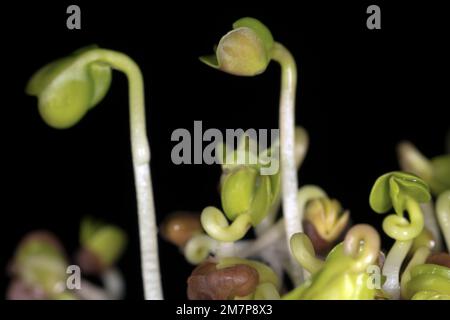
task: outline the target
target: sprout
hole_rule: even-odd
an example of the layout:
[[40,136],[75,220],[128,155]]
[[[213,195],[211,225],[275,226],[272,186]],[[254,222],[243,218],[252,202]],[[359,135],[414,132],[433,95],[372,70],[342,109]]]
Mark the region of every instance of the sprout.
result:
[[[375,263],[378,259],[380,246],[380,239],[378,234],[375,229],[368,225],[354,225],[349,231],[343,243],[337,245],[329,254],[323,264],[317,272],[313,274],[312,278],[285,295],[283,299],[289,300],[293,299],[318,300],[359,299],[373,299],[375,296],[375,289],[367,285],[369,279],[369,275],[366,271],[367,267]],[[294,241],[302,241],[305,246],[305,236],[296,236]]]
[[429,186],[434,195],[437,195],[450,188],[450,155],[443,155],[430,159],[426,158],[412,143],[404,141],[398,145],[397,150],[399,160],[402,170],[413,173],[422,178]]
[[200,60],[210,66],[228,73],[240,76],[253,76],[264,72],[270,61],[274,45],[274,41],[269,29],[257,20],[252,18],[243,18],[233,23],[233,30],[224,35],[219,42],[215,51],[215,55],[205,56],[200,57]]
[[77,51],[65,58],[60,59],[45,66],[36,72],[31,78],[25,92],[38,97],[38,109],[43,119],[49,126],[60,129],[68,128],[74,125],[92,108],[101,101],[108,91],[111,80],[111,69],[116,69],[126,74],[129,82],[130,128],[132,153],[139,220],[142,271],[144,286],[145,299],[162,299],[162,293],[160,279],[157,240],[154,207],[151,180],[149,167],[150,153],[146,133],[146,128],[144,98],[144,86],[141,72],[137,64],[126,55],[115,51],[103,49],[92,46]]
[[[419,264],[412,267],[409,275],[410,279],[405,286],[404,293],[404,299],[412,299],[410,298],[419,299],[430,298],[430,292],[434,292],[434,295],[446,296],[447,299],[450,298],[450,268],[432,264]],[[422,292],[421,296],[417,294]],[[427,291],[427,294],[423,293]]]
[[[201,215],[201,224],[205,231],[213,238],[220,241],[229,242],[238,240],[245,236],[251,226],[255,227],[268,215],[270,210],[277,200],[279,193],[279,174],[264,175],[261,170],[266,165],[265,161],[254,164],[248,160],[255,159],[267,159],[268,156],[273,154],[277,149],[276,145],[269,149],[260,151],[259,155],[254,154],[251,141],[245,134],[241,139],[237,149],[234,151],[227,150],[224,146],[216,148],[219,150],[219,157],[226,160],[222,166],[223,172],[221,179],[221,200],[224,213],[215,207],[208,207],[204,209]],[[236,165],[236,158],[241,161]],[[232,221],[230,226],[228,219]],[[225,150],[226,154],[222,154]]]
[[296,233],[291,238],[290,245],[291,251],[294,256],[300,265],[310,273],[313,274],[317,273],[323,266],[323,261],[317,258],[314,249],[313,245],[311,241],[307,235],[303,233]]
[[[402,172],[392,172],[379,177],[376,181],[372,189],[370,196],[370,206],[378,213],[385,213],[393,207],[396,213],[385,218],[383,222],[383,230],[391,237],[397,240],[387,255],[383,269],[383,273],[387,278],[382,288],[394,298],[400,297],[400,286],[399,279],[401,266],[412,245],[414,239],[422,232],[424,225],[423,215],[419,203],[430,201],[431,197],[428,187],[423,180],[416,176]],[[409,215],[409,220],[402,216],[405,209]]]
[[321,255],[327,254],[331,248],[345,230],[348,224],[350,214],[348,210],[343,212],[340,204],[337,200],[324,197],[312,200],[307,204],[303,222],[305,233],[310,237],[316,251]]
[[[279,62],[282,74],[280,104],[280,115],[279,119],[281,140],[281,178],[283,194],[283,213],[285,217],[286,239],[288,245],[292,234],[302,231],[302,218],[299,213],[296,196],[297,190],[297,181],[295,157],[295,105],[297,78],[297,72],[295,60],[291,54],[283,45],[274,41],[269,29],[264,24],[253,18],[245,17],[233,23],[233,30],[220,39],[215,55],[201,57],[200,60],[212,67],[234,75],[245,76],[253,76],[264,72],[271,60]],[[295,274],[301,279],[302,274],[296,263],[292,259],[291,263]]]
[[345,254],[352,257],[355,261],[352,270],[356,272],[362,272],[366,270],[367,266],[374,264],[378,260],[380,249],[380,237],[374,228],[366,224],[359,224],[350,229],[345,238],[343,245]]
[[430,249],[426,247],[421,247],[415,251],[414,255],[411,259],[404,271],[401,277],[401,295],[403,298],[407,298],[407,284],[411,279],[411,272],[412,268],[418,265],[424,264],[426,262],[427,258],[430,254]]
[[214,207],[208,207],[203,210],[201,217],[201,222],[203,227],[208,234],[215,239],[221,241],[226,242],[230,242],[238,240],[245,236],[251,225],[251,216],[248,214],[241,214],[235,219],[231,225],[228,222],[226,218],[220,210]]
[[91,273],[100,274],[111,268],[121,256],[126,246],[127,238],[125,232],[121,229],[115,226],[102,223],[89,218],[82,219],[81,225],[80,238],[81,248],[77,256],[77,260],[84,273]]
[[410,251],[413,254],[422,247],[428,248],[429,250],[433,250],[436,246],[436,241],[435,241],[432,233],[425,227],[424,227],[421,233],[415,238],[414,238]]
[[66,290],[66,269],[68,264],[62,247],[54,235],[45,231],[35,231],[24,238],[17,247],[13,261],[13,266],[12,268],[13,274],[17,279],[10,292],[11,298],[18,298],[22,295],[31,295],[31,297],[50,299],[55,299]]

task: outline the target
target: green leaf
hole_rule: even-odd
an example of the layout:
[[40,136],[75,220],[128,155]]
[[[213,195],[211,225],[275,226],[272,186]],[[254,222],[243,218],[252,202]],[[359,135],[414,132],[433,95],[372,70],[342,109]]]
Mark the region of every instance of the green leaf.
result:
[[352,272],[354,261],[350,256],[345,255],[342,243],[340,243],[329,253],[322,267],[318,272],[314,274],[308,286],[304,288],[299,298],[307,300],[362,300],[373,299],[375,295],[375,290],[366,285],[370,275],[364,271],[360,272]]
[[270,207],[272,198],[271,195],[271,184],[269,176],[259,176],[259,184],[256,188],[256,193],[255,193],[250,212],[252,219],[252,225],[255,226],[259,224],[263,220],[267,214]]
[[89,107],[92,108],[98,104],[106,95],[110,87],[112,79],[112,72],[111,67],[103,63],[97,62],[99,63],[92,63],[88,65],[88,70],[90,78],[93,82],[93,87],[94,91],[90,102]]
[[38,231],[30,234],[20,243],[16,251],[14,259],[14,271],[17,277],[29,286],[43,290],[48,295],[54,294],[60,285],[65,283],[67,262],[64,254],[58,240],[50,233],[43,231]]
[[199,60],[204,63],[211,67],[218,69],[219,67],[219,63],[217,59],[217,57],[214,53],[214,55],[207,55],[199,57]]
[[411,270],[411,279],[406,285],[406,294],[405,298],[409,299],[419,292],[426,291],[432,291],[437,293],[441,295],[450,295],[450,268],[438,265],[430,264],[423,264],[415,266]]
[[269,30],[261,23],[257,20],[252,18],[244,18],[237,21],[233,24],[233,29],[222,37],[219,42],[215,51],[216,55],[201,56],[200,60],[204,63],[212,67],[234,75],[243,76],[253,76],[264,72],[270,62],[273,43],[273,39]]
[[435,194],[439,194],[446,190],[450,189],[450,155],[443,155],[434,158],[431,160],[433,171],[433,178],[431,182],[431,186]]
[[272,35],[269,29],[262,23],[258,20],[254,18],[249,17],[245,17],[236,21],[233,25],[234,29],[245,27],[252,29],[256,33],[263,43],[269,56],[274,44],[274,40]]
[[89,84],[88,86],[84,80],[79,80],[75,77],[71,79],[67,78],[61,81],[55,81],[54,84],[48,87],[39,95],[38,106],[40,114],[43,119],[49,126],[60,129],[71,127],[77,123],[85,114],[88,110],[92,95],[92,91]]
[[390,174],[385,174],[377,179],[371,191],[369,200],[371,208],[378,213],[384,213],[388,211],[392,207],[392,203],[390,195],[390,189],[389,184]]
[[80,241],[81,245],[85,245],[94,235],[97,230],[102,226],[102,223],[93,219],[92,217],[86,217],[81,221],[80,228]]
[[74,58],[70,56],[64,58],[58,59],[46,65],[34,73],[28,82],[25,89],[26,94],[30,95],[37,96],[57,77],[59,73],[72,64]]
[[268,65],[270,58],[266,52],[263,44],[254,31],[249,28],[242,27],[231,31],[221,38],[216,51],[218,63],[221,70],[234,75],[243,76],[253,76],[264,72]]
[[104,266],[107,267],[112,265],[119,259],[123,252],[126,246],[127,239],[126,234],[119,228],[111,225],[107,225],[100,228],[89,240],[86,244],[86,248],[87,248],[98,257],[100,258]]
[[392,206],[396,212],[401,215],[405,209],[406,201],[407,198],[411,198],[420,203],[424,203],[430,201],[431,197],[428,186],[423,180],[416,176],[408,173],[397,171],[399,172],[390,172],[378,178],[372,188],[369,200],[371,208],[378,213],[386,213]]
[[221,197],[223,209],[228,218],[233,221],[238,215],[249,211],[254,196],[256,179],[258,174],[256,170],[252,168],[242,166],[244,167],[239,167],[233,170],[226,176],[222,186]]
[[85,114],[90,109],[100,102],[106,94],[109,89],[111,81],[111,68],[105,64],[100,62],[84,61],[83,56],[90,50],[96,50],[93,46],[78,50],[70,56],[60,59],[48,64],[36,72],[29,81],[26,87],[26,94],[38,96],[38,103],[39,111],[44,121],[49,125],[55,128],[67,128],[77,123]]

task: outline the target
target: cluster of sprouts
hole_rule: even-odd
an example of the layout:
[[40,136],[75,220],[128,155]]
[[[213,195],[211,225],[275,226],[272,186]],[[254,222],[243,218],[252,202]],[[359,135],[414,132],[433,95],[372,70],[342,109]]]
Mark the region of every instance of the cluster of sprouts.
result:
[[[256,157],[263,161],[238,163],[223,161],[220,183],[221,207],[208,206],[200,213],[179,211],[168,216],[159,228],[160,235],[178,247],[189,263],[196,266],[187,280],[187,295],[189,299],[301,300],[334,299],[450,299],[450,155],[445,155],[429,160],[410,143],[401,143],[398,148],[401,170],[384,174],[375,181],[369,197],[370,207],[378,214],[390,213],[383,219],[383,231],[395,241],[391,249],[384,253],[379,232],[367,224],[351,225],[350,210],[344,210],[339,201],[331,198],[321,187],[313,185],[298,186],[297,173],[307,153],[309,139],[306,129],[295,125],[295,104],[297,81],[297,70],[294,58],[286,47],[275,41],[269,29],[255,18],[243,18],[233,23],[233,29],[221,38],[212,55],[201,57],[202,62],[218,70],[238,76],[254,76],[264,73],[272,60],[281,66],[281,89],[279,111],[280,140],[264,150],[253,150],[251,137],[244,135],[235,151],[223,145],[217,145],[216,154],[223,159]],[[37,97],[40,115],[48,125],[61,129],[73,126],[106,95],[110,85],[113,69],[126,73],[129,83],[130,131],[138,209],[143,283],[145,299],[162,299],[153,195],[149,166],[150,154],[146,133],[143,78],[137,64],[123,53],[88,46],[47,65],[34,74],[27,86],[27,93]],[[54,239],[47,235],[37,234],[20,245],[14,260],[15,270],[22,283],[38,283],[48,299],[73,298],[72,294],[58,287],[66,261]],[[93,241],[99,228],[87,221],[81,232],[82,250],[78,256],[86,271],[100,272],[113,264],[123,247],[117,237]],[[262,174],[268,159],[279,162],[280,171],[272,174]],[[103,255],[100,260],[92,259],[93,255]],[[291,282],[282,281],[287,274]]]
[[[68,256],[62,244],[56,236],[49,231],[43,230],[32,231],[21,240],[9,265],[9,273],[13,277],[6,294],[6,299],[19,300],[41,300],[45,299],[60,300],[111,300],[122,299],[125,294],[125,285],[122,273],[117,266],[118,261],[124,252],[127,241],[127,236],[121,228],[95,220],[90,217],[86,217],[81,221],[79,236],[79,248],[72,258]],[[99,286],[90,281],[89,278],[98,278],[103,285]]]

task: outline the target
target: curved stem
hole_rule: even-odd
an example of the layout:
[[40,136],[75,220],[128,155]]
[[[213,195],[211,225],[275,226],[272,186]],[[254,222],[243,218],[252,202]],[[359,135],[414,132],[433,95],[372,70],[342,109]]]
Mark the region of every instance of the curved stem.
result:
[[430,249],[426,247],[419,247],[421,248],[417,249],[404,271],[401,277],[401,295],[404,299],[406,296],[406,287],[409,280],[410,282],[411,276],[411,269],[415,266],[421,264],[425,264],[426,260],[430,254]]
[[139,221],[142,274],[143,278],[145,299],[154,299],[158,300],[163,298],[161,284],[158,251],[158,246],[155,214],[150,169],[150,152],[146,132],[146,124],[144,94],[144,87],[142,74],[137,64],[126,55],[114,51],[102,49],[92,49],[83,54],[78,61],[78,63],[100,62],[105,63],[118,70],[126,74],[129,85],[129,107],[131,143],[135,185],[137,197],[137,205]]
[[380,238],[378,233],[372,226],[365,224],[360,224],[354,226],[348,231],[343,243],[344,251],[346,254],[354,258],[355,262],[353,269],[356,272],[363,272],[370,265],[376,262],[380,252]]
[[450,253],[450,190],[447,190],[439,195],[436,204],[436,212],[440,227],[444,236],[447,248]]
[[387,216],[383,221],[383,229],[386,233],[390,237],[400,241],[404,241],[411,240],[418,236],[422,231],[424,227],[424,219],[423,215],[422,210],[419,203],[415,200],[408,197],[406,201],[406,209],[409,216],[409,220],[401,216],[394,214]]
[[413,173],[429,182],[432,178],[432,166],[430,160],[425,157],[411,142],[407,141],[403,141],[398,144],[397,149],[398,158],[401,169],[404,171]]
[[201,222],[202,226],[207,234],[213,238],[219,241],[226,242],[231,242],[236,241],[244,237],[248,230],[251,226],[251,219],[250,215],[246,213],[238,215],[236,219],[230,224],[227,219],[224,215],[219,209],[210,206],[204,209],[201,214]]
[[[283,210],[283,214],[285,218],[286,240],[288,245],[292,234],[303,231],[302,224],[302,218],[299,214],[296,195],[298,187],[297,176],[295,166],[295,149],[294,145],[295,127],[295,101],[296,95],[297,73],[296,64],[294,59],[290,52],[281,44],[275,42],[271,57],[280,64],[282,73],[281,80],[280,111],[279,119],[280,135],[281,165],[282,200]],[[296,283],[303,279],[303,273],[301,268],[291,256],[291,264]]]
[[191,237],[186,244],[184,248],[184,256],[188,262],[195,265],[200,263],[206,260],[210,253],[215,252],[219,242],[204,234],[198,234]]
[[[305,209],[307,203],[312,200],[324,197],[328,197],[326,193],[323,189],[318,186],[314,185],[305,185],[298,190],[297,196],[297,200],[299,216],[298,218],[301,219],[301,223],[303,222]],[[310,277],[310,272],[303,270],[303,279],[305,280]],[[298,286],[301,282],[300,279],[292,279],[293,283]],[[293,255],[290,255],[291,259],[291,265],[293,256]],[[295,275],[295,269],[290,268],[292,269]],[[290,246],[290,241],[289,244]],[[291,273],[292,275],[292,270]]]
[[[303,231],[302,224],[302,218],[299,214],[297,202],[297,192],[298,186],[295,159],[295,105],[297,78],[297,72],[295,60],[289,51],[281,44],[275,42],[272,54],[272,59],[280,64],[282,73],[281,80],[280,111],[279,120],[280,134],[281,168],[282,198],[283,214],[285,218],[286,240],[288,246],[291,236],[296,233]],[[301,268],[292,257],[291,262],[294,271],[295,277],[299,282],[303,277]]]
[[315,251],[313,246],[310,240],[306,234],[302,233],[298,233],[293,235],[290,242],[290,246],[292,254],[295,257],[299,264],[303,266],[310,274],[314,274],[318,272],[323,266],[324,262],[316,257]]
[[400,296],[400,285],[399,280],[401,267],[404,260],[411,247],[413,240],[409,240],[405,241],[396,241],[387,256],[383,267],[382,274],[386,277],[386,281],[383,286],[383,290],[384,290],[390,295],[392,299],[398,299]]

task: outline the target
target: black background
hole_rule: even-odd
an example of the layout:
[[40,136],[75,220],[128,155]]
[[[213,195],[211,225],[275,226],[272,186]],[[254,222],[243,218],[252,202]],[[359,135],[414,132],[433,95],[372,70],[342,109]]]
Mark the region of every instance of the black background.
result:
[[[62,241],[70,254],[77,248],[79,220],[88,214],[122,226],[129,234],[129,247],[119,265],[126,276],[128,299],[142,299],[137,221],[129,140],[127,86],[124,75],[114,73],[112,86],[106,98],[77,125],[69,130],[58,131],[45,125],[38,115],[35,98],[24,95],[24,87],[31,74],[46,63],[91,43],[127,53],[141,66],[146,83],[147,123],[152,155],[152,168],[155,202],[159,222],[168,212],[181,209],[201,211],[207,205],[220,205],[216,187],[220,174],[219,166],[195,165],[177,166],[171,163],[170,152],[174,144],[169,139],[175,128],[193,129],[193,120],[202,120],[204,128],[277,128],[278,122],[279,67],[273,63],[264,74],[253,78],[234,77],[209,68],[198,61],[198,56],[212,52],[212,47],[237,19],[244,16],[255,16],[270,28],[276,40],[286,45],[297,59],[300,80],[297,98],[297,123],[308,129],[311,144],[306,160],[299,174],[299,185],[316,183],[351,210],[354,222],[370,222],[379,228],[383,218],[370,211],[367,196],[375,179],[384,172],[398,169],[394,146],[402,139],[412,140],[426,155],[433,156],[444,152],[444,135],[449,128],[448,99],[449,50],[445,10],[435,5],[404,3],[396,5],[376,2],[335,3],[292,1],[264,4],[256,2],[214,2],[191,4],[153,4],[141,1],[126,1],[119,3],[84,1],[46,3],[40,2],[1,5],[2,58],[2,105],[0,112],[2,151],[2,247],[0,267],[4,271],[17,243],[29,230],[51,229]],[[186,278],[192,269],[174,247],[160,240],[160,256],[165,298],[185,298]],[[82,13],[82,30],[66,30],[66,7],[73,3],[80,4]],[[366,7],[372,3],[380,4],[382,12],[382,30],[366,29]],[[0,290],[4,291],[9,280],[3,271]],[[385,238],[384,246],[389,248],[390,242]]]

